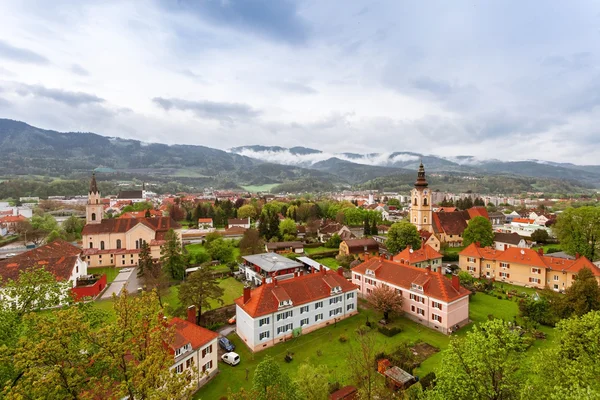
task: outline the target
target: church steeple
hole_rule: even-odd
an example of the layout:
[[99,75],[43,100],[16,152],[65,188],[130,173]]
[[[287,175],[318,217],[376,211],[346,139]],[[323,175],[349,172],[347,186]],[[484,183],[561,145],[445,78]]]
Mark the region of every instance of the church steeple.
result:
[[96,181],[95,172],[94,174],[93,172],[92,177],[90,184],[90,188],[89,193],[98,193],[97,183]]
[[92,178],[90,182],[90,186],[88,196],[88,202],[86,206],[86,220],[87,224],[94,224],[102,222],[104,208],[100,198],[100,193],[98,189],[94,172]]
[[425,170],[422,161],[421,161],[418,172],[418,176],[416,181],[415,183],[415,187],[427,187],[428,183],[425,176]]

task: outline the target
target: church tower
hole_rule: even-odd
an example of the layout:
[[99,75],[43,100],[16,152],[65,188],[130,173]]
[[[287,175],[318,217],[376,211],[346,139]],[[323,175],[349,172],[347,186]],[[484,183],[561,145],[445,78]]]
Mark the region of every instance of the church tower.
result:
[[88,201],[86,207],[86,224],[97,224],[101,223],[104,209],[103,205],[100,201],[100,193],[97,187],[95,173],[93,173],[92,178],[90,183],[90,187],[88,195]]
[[433,232],[432,225],[432,202],[431,204],[432,196],[430,191],[428,188],[428,183],[425,176],[425,172],[423,164],[421,163],[418,172],[418,176],[411,194],[410,222],[417,227],[417,230],[422,230],[430,232]]

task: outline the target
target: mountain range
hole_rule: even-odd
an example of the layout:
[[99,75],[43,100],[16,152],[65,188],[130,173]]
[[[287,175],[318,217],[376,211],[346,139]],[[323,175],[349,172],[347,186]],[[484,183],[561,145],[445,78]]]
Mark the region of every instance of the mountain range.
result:
[[206,187],[225,188],[259,187],[276,191],[303,192],[329,191],[344,188],[391,190],[409,190],[414,181],[418,165],[422,161],[426,168],[432,188],[459,192],[470,190],[481,193],[518,193],[522,191],[542,191],[556,193],[585,192],[600,187],[600,166],[549,162],[533,160],[517,161],[483,160],[471,156],[445,157],[407,152],[373,153],[329,153],[305,147],[250,146],[236,147],[227,151],[196,145],[167,145],[106,136],[85,132],[60,132],[37,128],[20,121],[0,119],[0,147],[2,155],[0,166],[0,178],[7,179],[18,177],[25,179],[86,179],[92,171],[98,171],[99,179],[114,180],[136,178],[160,182],[180,182],[192,190]]

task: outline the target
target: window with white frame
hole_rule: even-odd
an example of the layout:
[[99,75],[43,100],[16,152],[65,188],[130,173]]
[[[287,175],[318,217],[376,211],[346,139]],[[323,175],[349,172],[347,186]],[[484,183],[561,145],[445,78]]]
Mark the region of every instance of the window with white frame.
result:
[[490,264],[486,264],[486,269],[491,269],[491,265]]
[[475,263],[475,258],[473,257],[467,257],[467,262],[474,263]]
[[471,265],[467,266],[467,270],[470,272],[474,272],[476,271],[476,267],[474,266],[469,266]]
[[309,306],[307,305],[300,308],[300,314],[302,314],[308,312],[309,312]]
[[541,269],[539,268],[531,268],[531,273],[534,274],[541,274]]
[[434,301],[432,301],[432,307],[434,308],[438,308],[436,309],[442,310],[442,304],[438,302]]
[[302,319],[300,322],[300,326],[304,326],[309,324],[310,322],[309,323],[309,318],[304,318],[306,319]]
[[191,357],[187,359],[185,363],[186,363],[186,369],[187,369],[191,368],[194,364],[194,359],[195,358]]
[[202,368],[202,372],[206,372],[213,368],[212,360],[211,360],[204,364]]
[[293,330],[293,323],[290,323],[283,326],[278,327],[277,329],[277,333],[278,335]]
[[417,314],[424,316],[425,314],[425,310],[420,308],[417,308]]
[[509,278],[510,276],[510,274],[505,272],[501,272],[499,273],[500,277],[505,278]]
[[411,305],[411,312],[414,312],[412,313],[416,312],[416,307],[413,305]]
[[442,322],[442,318],[441,316],[436,314],[432,314],[432,320],[436,321],[440,323]]
[[346,298],[346,299],[350,299],[354,298],[354,292],[350,292],[352,293],[347,293]]
[[361,275],[359,275],[355,274],[354,277],[354,279],[360,281],[361,279]]
[[541,278],[536,278],[530,277],[529,280],[530,284],[531,283],[539,284],[541,280],[539,279]]
[[420,302],[424,304],[425,302],[425,298],[411,293],[410,295],[410,299],[415,301]]
[[423,289],[424,288],[420,285],[412,283],[411,286],[412,289],[422,291]]
[[508,269],[510,268],[510,264],[509,263],[501,262],[500,265],[500,267],[504,269]]
[[553,279],[555,280],[553,281],[558,281],[559,280],[559,276],[558,275],[554,275]]
[[333,316],[335,316],[341,314],[343,312],[342,307],[338,307],[338,308],[332,310],[331,309],[329,313],[330,317]]
[[175,372],[178,373],[182,373],[184,368],[183,365],[183,363],[179,364],[175,367]]
[[316,315],[315,316],[315,322],[317,322],[321,320],[323,320],[323,313],[321,313]]
[[323,308],[323,301],[318,301],[320,302],[315,303],[315,309]]
[[266,318],[261,318],[259,321],[259,327],[261,327],[270,323],[270,317],[264,317]]
[[208,346],[202,350],[202,358],[203,358],[208,354],[212,353],[212,345],[210,345]]
[[279,321],[285,319],[290,318],[293,316],[293,312],[291,310],[289,311],[288,311],[277,314],[277,321]]
[[260,333],[259,334],[259,340],[261,341],[269,338],[270,336],[270,331],[265,331]]
[[355,309],[354,308],[354,304],[348,304],[347,307],[347,311]]
[[342,301],[343,300],[342,296],[337,296],[333,298],[331,298],[329,299],[329,303],[330,305],[335,304]]

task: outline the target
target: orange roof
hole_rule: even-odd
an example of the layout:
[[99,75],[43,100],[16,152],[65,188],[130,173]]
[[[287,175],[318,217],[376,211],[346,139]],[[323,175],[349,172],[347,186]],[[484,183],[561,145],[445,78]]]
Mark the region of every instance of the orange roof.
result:
[[7,223],[13,223],[25,221],[28,219],[21,215],[16,215],[18,216],[8,216],[0,217],[0,222]]
[[503,252],[492,248],[486,247],[481,247],[476,244],[477,243],[473,243],[459,253],[459,255],[464,256],[478,258],[483,258],[492,260],[496,260],[497,255]]
[[457,210],[457,208],[455,207],[439,207],[438,212],[453,212]]
[[330,297],[332,285],[336,285],[341,287],[343,292],[353,291],[357,287],[335,271],[327,271],[324,273],[318,273],[308,274],[274,283],[264,284],[252,290],[250,300],[244,304],[243,296],[236,299],[235,303],[253,318],[278,311],[279,307],[279,299],[284,297],[292,300],[292,304],[296,306],[307,303]]
[[442,258],[442,254],[438,252],[429,245],[425,245],[417,250],[413,250],[410,246],[406,247],[403,251],[397,254],[393,257],[393,261],[399,263],[404,263],[413,264],[435,259]]
[[481,206],[477,206],[469,209],[467,211],[470,217],[470,219],[472,219],[477,216],[480,216],[489,219],[489,215],[486,208]]
[[516,218],[511,221],[517,223],[534,224],[535,220],[526,218]]
[[189,343],[191,344],[193,351],[207,344],[219,336],[217,333],[177,317],[174,317],[169,321],[169,325],[174,326],[175,332],[175,337],[172,346],[175,349],[180,348]]
[[[131,212],[127,212],[122,214],[119,218],[145,218],[146,216],[146,211],[133,211]],[[161,211],[153,210],[148,210],[150,214],[151,217],[158,217],[162,216],[162,212]]]
[[212,223],[213,221],[213,219],[211,218],[199,218],[198,221],[198,223]]
[[452,281],[439,272],[432,272],[427,269],[419,268],[405,264],[399,264],[395,262],[378,258],[373,258],[352,269],[352,272],[364,275],[367,269],[374,271],[375,277],[380,280],[406,289],[410,289],[413,282],[422,286],[425,295],[448,302],[470,295],[470,291],[459,285],[458,290],[453,287]]

